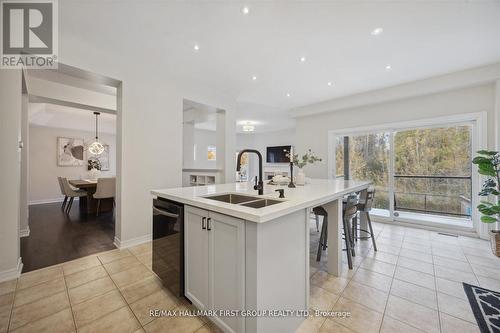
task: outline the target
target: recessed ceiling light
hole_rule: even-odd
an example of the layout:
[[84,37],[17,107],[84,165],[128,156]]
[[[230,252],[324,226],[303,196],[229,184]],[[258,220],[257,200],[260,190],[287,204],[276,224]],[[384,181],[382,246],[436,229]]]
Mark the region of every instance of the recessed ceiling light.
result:
[[328,82],[327,84],[328,86],[332,86],[332,82]]
[[286,93],[286,97],[291,97],[291,94],[290,93]]
[[198,44],[195,44],[193,47],[194,51],[199,51],[200,48]]
[[379,27],[377,29],[376,27],[373,31],[372,29],[371,35],[376,36],[382,34],[383,30],[383,28]]
[[391,70],[392,68],[393,67],[389,64],[388,63],[385,67],[386,70]]
[[249,7],[245,6],[243,7],[242,7],[241,11],[244,15],[248,15],[250,10],[249,11]]
[[257,77],[256,76],[252,76],[252,80],[255,81],[257,80]]
[[306,59],[303,55],[300,59],[301,62],[305,62],[306,60]]

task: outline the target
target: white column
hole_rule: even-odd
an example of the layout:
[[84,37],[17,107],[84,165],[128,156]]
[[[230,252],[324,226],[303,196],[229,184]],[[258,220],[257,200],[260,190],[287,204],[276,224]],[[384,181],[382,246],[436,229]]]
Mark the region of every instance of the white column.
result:
[[29,235],[29,209],[28,205],[29,199],[28,200],[29,190],[28,186],[29,182],[29,135],[28,102],[28,95],[23,93],[22,98],[21,129],[21,141],[23,142],[23,146],[21,156],[21,182],[20,205],[20,233],[21,237],[25,237]]
[[340,276],[342,271],[342,201],[342,197],[327,204],[323,205],[328,214],[328,245],[327,249],[328,253],[327,265],[328,273],[336,276]]

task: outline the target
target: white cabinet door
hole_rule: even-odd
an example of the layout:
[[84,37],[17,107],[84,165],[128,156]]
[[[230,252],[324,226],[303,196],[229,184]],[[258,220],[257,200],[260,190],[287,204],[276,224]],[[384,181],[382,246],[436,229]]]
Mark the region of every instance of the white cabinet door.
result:
[[[236,218],[212,212],[209,212],[209,216],[207,229],[209,236],[209,245],[210,257],[209,255],[210,284],[209,288],[210,292],[210,308],[214,310],[245,310],[245,240],[244,221]],[[236,332],[240,333],[244,332],[244,318],[232,316],[214,318],[219,324],[224,327],[226,332]]]
[[185,238],[185,295],[192,301],[195,306],[202,310],[209,309],[209,268],[208,233],[206,229],[206,220],[208,216],[208,212],[194,207],[185,206],[185,222],[184,226]]

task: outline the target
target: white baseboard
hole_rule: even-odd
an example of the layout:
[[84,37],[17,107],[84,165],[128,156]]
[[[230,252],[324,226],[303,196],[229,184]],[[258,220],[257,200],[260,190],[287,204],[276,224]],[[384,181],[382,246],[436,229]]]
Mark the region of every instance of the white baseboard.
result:
[[21,257],[19,257],[18,260],[17,267],[8,270],[0,271],[0,282],[11,280],[20,277],[22,271],[23,265]]
[[123,249],[138,245],[148,242],[152,241],[152,234],[148,234],[148,235],[143,236],[124,241],[121,241],[116,235],[114,238],[114,244],[117,248],[122,249]]
[[[63,196],[62,198],[46,199],[37,200],[33,200],[29,202],[29,205],[36,205],[53,203],[57,203],[61,202],[61,204],[64,200]],[[79,200],[78,196],[77,198],[76,196],[74,200],[75,201]]]
[[28,237],[30,234],[30,229],[28,225],[26,228],[22,229],[20,229],[20,235],[21,239],[23,237]]

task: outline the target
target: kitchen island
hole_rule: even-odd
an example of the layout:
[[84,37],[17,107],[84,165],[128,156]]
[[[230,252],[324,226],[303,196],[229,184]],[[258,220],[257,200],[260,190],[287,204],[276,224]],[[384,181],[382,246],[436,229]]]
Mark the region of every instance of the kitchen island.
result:
[[[237,183],[157,190],[151,192],[154,196],[184,204],[184,222],[185,296],[200,310],[214,311],[211,319],[226,332],[267,333],[294,332],[304,319],[303,311],[308,309],[309,287],[309,227],[310,209],[322,205],[329,215],[328,236],[329,243],[327,268],[330,274],[338,276],[342,268],[342,198],[347,194],[367,189],[370,182],[312,179],[307,185],[293,188],[264,185],[264,195],[259,196],[250,183]],[[276,189],[284,189],[285,198],[279,198]]]

